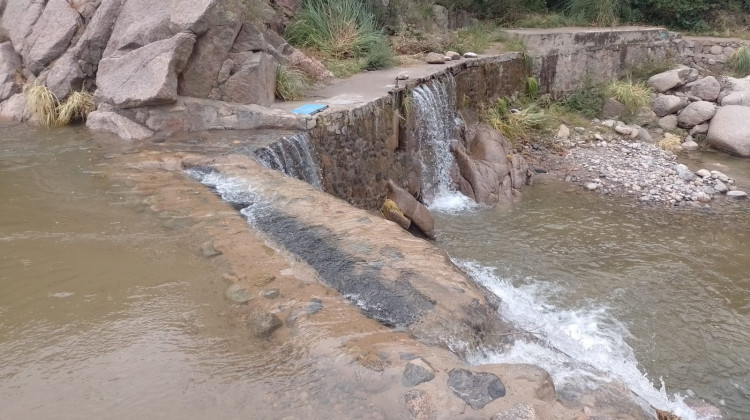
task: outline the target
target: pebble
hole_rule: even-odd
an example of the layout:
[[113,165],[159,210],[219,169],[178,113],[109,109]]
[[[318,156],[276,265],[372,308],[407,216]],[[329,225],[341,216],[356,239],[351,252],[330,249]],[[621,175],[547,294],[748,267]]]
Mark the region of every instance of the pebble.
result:
[[203,257],[206,258],[210,258],[222,255],[221,251],[215,249],[213,242],[209,241],[204,243],[203,243],[200,248],[200,252]]
[[311,314],[309,315],[315,314],[323,309],[323,305],[321,300],[319,299],[313,298],[309,303],[306,309],[307,314]]
[[252,293],[245,287],[235,283],[231,285],[227,288],[225,292],[225,296],[230,300],[236,303],[243,304],[249,302],[252,298]]
[[727,192],[727,196],[728,198],[737,199],[746,199],[748,195],[747,194],[746,192],[738,190],[735,190]]
[[403,373],[403,381],[406,386],[413,387],[425,382],[432,381],[435,377],[435,370],[427,362],[420,358],[417,358],[407,363]]
[[478,56],[478,54],[471,52],[467,52],[463,54],[464,58],[477,58]]
[[590,183],[586,183],[584,187],[589,191],[594,191],[598,189],[599,189],[600,185],[596,183],[592,182],[588,182]]
[[267,299],[275,299],[279,297],[280,293],[278,289],[269,289],[261,292],[261,296]]

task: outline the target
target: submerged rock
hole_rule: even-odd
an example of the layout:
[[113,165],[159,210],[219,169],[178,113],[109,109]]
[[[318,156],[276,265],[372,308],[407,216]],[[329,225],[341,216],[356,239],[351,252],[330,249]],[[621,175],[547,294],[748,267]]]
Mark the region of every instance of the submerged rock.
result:
[[454,369],[449,372],[448,386],[454,393],[475,410],[481,409],[486,405],[498,398],[505,396],[506,392],[505,386],[497,376],[493,374],[484,372],[476,373],[463,369]]
[[248,302],[252,299],[252,293],[248,289],[241,285],[236,283],[231,285],[227,288],[225,292],[225,296],[231,301],[240,304],[244,304]]
[[281,320],[275,315],[263,310],[257,309],[251,311],[247,318],[247,326],[254,336],[260,338],[265,338],[271,335],[276,330],[282,326]]
[[404,384],[411,387],[433,380],[435,377],[435,373],[433,368],[427,362],[420,358],[417,358],[407,363],[403,374]]

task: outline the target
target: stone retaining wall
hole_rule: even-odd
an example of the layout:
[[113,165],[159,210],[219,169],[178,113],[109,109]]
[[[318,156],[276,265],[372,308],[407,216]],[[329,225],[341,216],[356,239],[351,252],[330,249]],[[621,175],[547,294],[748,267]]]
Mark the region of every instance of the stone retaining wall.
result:
[[324,190],[359,207],[372,209],[379,208],[385,197],[387,180],[391,179],[404,186],[413,194],[418,196],[421,177],[421,168],[417,153],[420,146],[410,135],[415,123],[408,112],[410,90],[433,79],[441,80],[450,77],[455,78],[457,106],[469,114],[480,105],[511,94],[521,87],[528,72],[522,55],[517,52],[496,56],[458,62],[427,77],[410,80],[405,86],[391,90],[387,95],[358,107],[344,111],[331,111],[323,114],[317,118],[316,125],[311,131],[311,138],[320,160]]
[[597,82],[605,82],[620,75],[628,68],[650,59],[662,60],[674,53],[673,34],[662,28],[636,27],[619,27],[615,28],[567,28],[545,29],[517,29],[504,31],[507,37],[521,40],[527,51],[534,59],[534,75],[538,78],[541,91],[552,93],[563,93],[575,90],[587,79]]
[[677,56],[682,64],[715,74],[725,73],[727,70],[727,65],[731,56],[741,47],[750,45],[750,41],[733,38],[725,38],[727,39],[704,37],[689,37],[681,38],[677,37],[674,41]]

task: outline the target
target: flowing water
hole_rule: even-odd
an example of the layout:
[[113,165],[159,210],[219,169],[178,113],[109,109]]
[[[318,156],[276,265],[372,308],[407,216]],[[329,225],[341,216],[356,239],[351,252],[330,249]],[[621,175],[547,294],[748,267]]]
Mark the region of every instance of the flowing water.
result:
[[[371,396],[355,379],[348,381],[338,373],[339,344],[322,329],[297,331],[295,341],[250,339],[244,324],[233,319],[234,309],[223,297],[222,267],[196,254],[200,243],[194,243],[188,218],[148,210],[160,204],[136,194],[126,180],[139,171],[119,163],[117,156],[134,154],[137,148],[155,151],[176,146],[180,150],[225,152],[228,146],[247,147],[242,137],[212,145],[199,134],[188,135],[175,146],[158,141],[139,145],[104,138],[94,139],[86,129],[39,130],[24,126],[0,128],[0,310],[0,419],[165,418],[195,419],[218,418],[388,418],[373,407]],[[191,180],[179,193],[191,196],[205,189]],[[219,225],[223,216],[219,213],[200,217]],[[268,143],[269,138],[262,138],[254,148]],[[370,380],[365,371],[358,380]],[[163,184],[161,190],[177,187]]]
[[471,207],[473,202],[455,189],[450,179],[451,168],[454,163],[453,155],[450,149],[452,142],[456,141],[458,134],[463,122],[456,112],[455,81],[450,77],[444,80],[435,79],[412,90],[416,123],[414,137],[418,140],[420,147],[420,160],[422,167],[422,195],[431,210],[442,211],[450,209],[454,210]]
[[[698,416],[681,401],[694,396],[719,407],[727,419],[750,419],[750,213],[747,206],[728,206],[722,214],[678,211],[622,205],[553,180],[544,180],[525,190],[523,200],[512,208],[501,207],[437,214],[438,243],[477,280],[501,297],[503,314],[543,342],[521,339],[507,352],[476,359],[475,363],[502,362],[525,362],[539,364],[551,372],[560,390],[566,383],[586,388],[601,380],[617,379],[657,408],[670,409],[688,419]],[[715,163],[743,183],[748,162],[727,158]],[[710,156],[696,156],[696,163],[717,162]]]
[[314,152],[310,144],[308,133],[300,133],[283,137],[281,140],[263,148],[256,150],[255,154],[259,159],[263,165],[274,170],[278,170],[291,177],[302,180],[322,190],[322,183],[320,171],[317,161],[314,156]]

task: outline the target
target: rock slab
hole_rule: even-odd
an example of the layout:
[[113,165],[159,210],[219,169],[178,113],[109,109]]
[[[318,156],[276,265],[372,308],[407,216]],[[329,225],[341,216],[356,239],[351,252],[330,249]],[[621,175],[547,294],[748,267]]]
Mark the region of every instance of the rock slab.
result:
[[427,362],[420,358],[410,361],[405,368],[403,374],[404,383],[408,386],[413,387],[425,382],[431,381],[435,378],[435,374],[434,370]]
[[711,122],[707,136],[707,141],[709,145],[717,149],[736,155],[744,157],[750,157],[750,123],[750,107],[735,105],[730,105],[719,108]]
[[472,409],[479,410],[491,402],[506,395],[506,390],[504,385],[496,375],[484,372],[477,373],[464,369],[454,369],[449,372],[448,386],[456,395],[469,405]]

